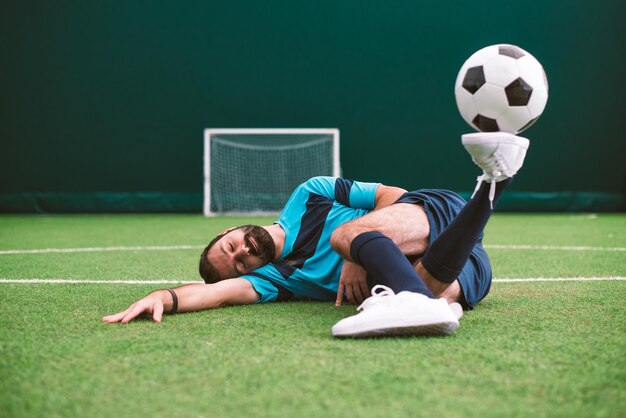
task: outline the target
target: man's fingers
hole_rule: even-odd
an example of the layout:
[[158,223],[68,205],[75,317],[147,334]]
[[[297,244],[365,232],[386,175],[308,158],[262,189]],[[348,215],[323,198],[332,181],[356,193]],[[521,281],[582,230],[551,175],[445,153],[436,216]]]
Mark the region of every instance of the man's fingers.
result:
[[362,281],[359,283],[361,292],[363,299],[365,299],[371,296],[370,294],[370,290],[368,286],[367,281]]
[[355,287],[353,290],[353,292],[355,300],[355,304],[359,304],[363,302],[364,299],[360,288],[359,287]]
[[[355,304],[361,304],[369,295],[368,296],[369,291],[367,291],[367,286],[362,283],[358,282],[360,283],[355,284],[352,290],[354,296],[355,302]],[[365,292],[364,290],[365,287]]]
[[123,323],[127,323],[138,316],[140,314],[144,311],[144,309],[138,305],[134,305],[127,313],[124,317],[120,322]]
[[[138,304],[134,304],[127,309],[119,313],[103,317],[101,321],[108,323],[117,323],[115,322],[127,323],[134,319],[142,313],[150,310],[146,307]],[[161,322],[164,308],[162,304],[155,304],[153,311],[153,320],[157,322]]]
[[336,301],[336,306],[341,306],[343,300],[345,287],[344,286],[340,281],[340,283],[338,289]]
[[118,322],[128,313],[129,309],[127,309],[123,311],[116,314],[109,315],[102,318],[102,322],[113,323]]
[[354,304],[356,304],[352,289],[351,287],[347,287],[346,290],[346,297],[349,303]]
[[156,303],[154,307],[153,316],[153,320],[156,322],[160,323],[161,321],[164,308],[162,303]]

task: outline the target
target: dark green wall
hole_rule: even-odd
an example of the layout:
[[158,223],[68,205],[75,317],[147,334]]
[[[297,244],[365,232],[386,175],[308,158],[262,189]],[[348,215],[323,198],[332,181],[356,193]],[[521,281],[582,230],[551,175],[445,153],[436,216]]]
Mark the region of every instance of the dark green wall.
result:
[[[471,131],[457,112],[453,91],[456,74],[464,60],[477,49],[493,43],[514,43],[531,52],[544,64],[550,83],[550,98],[544,116],[524,134],[532,140],[526,164],[510,191],[532,199],[504,206],[510,209],[623,210],[626,180],[623,131],[626,63],[626,7],[622,1],[410,1],[333,0],[329,1],[26,1],[4,1],[0,8],[0,211],[22,210],[29,211],[116,210],[109,199],[120,202],[125,210],[201,210],[202,176],[202,130],[207,127],[336,127],[341,130],[343,175],[356,179],[376,180],[409,188],[444,187],[460,191],[472,191],[477,171],[460,145],[460,135]],[[578,203],[554,208],[553,193]],[[581,207],[581,194],[595,203]]]

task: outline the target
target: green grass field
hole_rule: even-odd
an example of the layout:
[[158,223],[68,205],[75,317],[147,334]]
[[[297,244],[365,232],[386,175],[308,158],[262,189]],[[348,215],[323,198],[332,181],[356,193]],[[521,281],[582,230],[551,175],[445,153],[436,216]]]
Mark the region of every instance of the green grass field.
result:
[[[355,306],[334,307],[331,302],[298,302],[236,307],[165,317],[160,325],[145,319],[126,325],[100,323],[101,316],[121,310],[150,291],[173,285],[140,283],[153,280],[198,281],[197,262],[201,247],[214,235],[229,226],[246,223],[268,224],[273,218],[207,218],[191,215],[49,216],[0,216],[0,417],[140,417],[524,417],[626,417],[626,215],[497,214],[492,217],[485,236],[497,279],[560,278],[615,278],[621,280],[495,281],[489,296],[461,320],[461,327],[450,337],[339,340],[331,338],[330,327],[340,319],[354,313]],[[61,249],[90,247],[92,251],[30,253],[16,250]],[[140,282],[123,284],[75,282],[87,280]],[[147,247],[193,246],[186,249],[148,249]],[[74,283],[42,282],[63,279]]]

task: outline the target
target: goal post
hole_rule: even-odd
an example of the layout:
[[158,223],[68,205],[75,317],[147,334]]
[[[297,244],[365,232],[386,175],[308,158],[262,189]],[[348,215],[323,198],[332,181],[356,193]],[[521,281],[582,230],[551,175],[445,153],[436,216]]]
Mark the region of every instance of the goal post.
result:
[[339,152],[339,129],[291,129],[204,129],[204,200],[203,211],[205,216],[220,214],[274,214],[279,212],[295,188],[301,183],[314,176],[341,176]]

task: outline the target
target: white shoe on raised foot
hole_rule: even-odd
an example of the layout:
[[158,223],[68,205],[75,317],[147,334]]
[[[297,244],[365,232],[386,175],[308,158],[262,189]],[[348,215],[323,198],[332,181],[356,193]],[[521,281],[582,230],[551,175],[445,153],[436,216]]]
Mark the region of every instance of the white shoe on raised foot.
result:
[[389,287],[378,285],[372,289],[372,296],[365,300],[357,309],[360,313],[343,319],[332,327],[332,334],[336,337],[361,337],[411,335],[448,335],[458,328],[459,324],[457,317],[452,309],[444,299],[432,299],[422,294],[406,291],[395,294]]
[[492,204],[495,193],[495,183],[514,176],[518,171],[522,167],[529,144],[529,140],[506,132],[492,132],[484,133],[483,132],[462,135],[462,141],[463,145],[472,157],[473,162],[483,170],[483,174],[477,178],[477,185],[473,195],[479,190],[482,180],[491,183],[489,198]]

